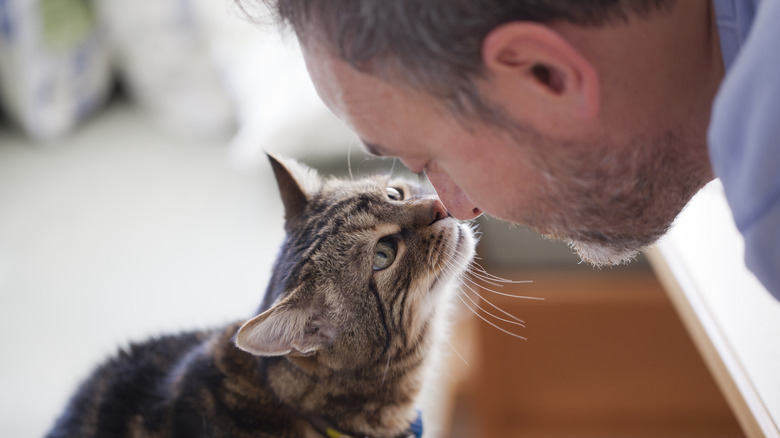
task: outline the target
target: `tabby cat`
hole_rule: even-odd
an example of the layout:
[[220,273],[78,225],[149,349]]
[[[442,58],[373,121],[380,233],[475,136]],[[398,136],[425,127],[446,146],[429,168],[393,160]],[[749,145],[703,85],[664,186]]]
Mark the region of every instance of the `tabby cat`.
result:
[[453,295],[448,293],[473,259],[475,241],[470,225],[453,220],[438,199],[417,185],[379,176],[355,181],[322,178],[313,170],[292,160],[270,157],[285,209],[286,236],[258,315],[246,322],[238,322],[219,329],[165,336],[132,346],[98,368],[79,389],[47,437],[61,437],[394,437],[420,436],[415,404],[434,345],[444,303]]

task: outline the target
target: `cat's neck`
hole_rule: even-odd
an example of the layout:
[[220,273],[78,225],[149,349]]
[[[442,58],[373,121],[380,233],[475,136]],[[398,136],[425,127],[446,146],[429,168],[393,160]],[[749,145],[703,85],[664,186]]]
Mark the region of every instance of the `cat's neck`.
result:
[[283,403],[305,420],[329,424],[334,429],[346,432],[357,432],[369,436],[398,436],[408,429],[410,423],[416,419],[417,411],[414,402],[422,382],[422,366],[406,367],[403,373],[397,374],[381,366],[347,372],[336,372],[320,367],[312,357],[275,357],[262,359],[270,389]]
[[277,405],[288,419],[298,424],[294,427],[304,436],[308,437],[305,432],[319,438],[321,434],[312,422],[321,421],[328,424],[330,428],[353,436],[394,437],[402,435],[417,417],[415,402],[423,381],[424,354],[428,349],[419,349],[413,354],[406,355],[403,363],[389,362],[359,368],[349,371],[333,371],[319,364],[315,356],[263,357],[254,356],[235,347],[229,340],[237,330],[238,324],[227,328],[211,345],[216,365],[233,384],[226,386],[228,392],[237,391],[235,395],[223,394],[228,398],[249,397]]

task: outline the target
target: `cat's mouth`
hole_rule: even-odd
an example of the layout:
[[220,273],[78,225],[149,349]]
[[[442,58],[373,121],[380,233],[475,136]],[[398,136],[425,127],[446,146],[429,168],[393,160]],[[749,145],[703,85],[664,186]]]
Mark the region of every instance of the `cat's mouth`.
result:
[[456,242],[454,254],[452,256],[458,264],[461,270],[465,270],[475,255],[475,243],[472,229],[465,223],[458,223],[456,228],[457,232]]
[[471,228],[466,224],[456,222],[454,227],[442,231],[448,236],[444,237],[451,243],[446,245],[440,254],[438,262],[436,263],[434,279],[429,290],[433,290],[441,281],[447,282],[465,272],[474,255],[474,250],[475,244]]

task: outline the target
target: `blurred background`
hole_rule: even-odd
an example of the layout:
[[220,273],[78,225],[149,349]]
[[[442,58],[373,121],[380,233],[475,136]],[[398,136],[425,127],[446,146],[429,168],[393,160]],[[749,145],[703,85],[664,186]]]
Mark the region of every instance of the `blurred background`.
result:
[[[282,234],[282,208],[264,150],[300,159],[327,174],[368,173],[377,169],[403,171],[391,160],[367,161],[355,137],[322,106],[309,82],[293,37],[281,37],[269,19],[247,20],[229,0],[0,0],[0,389],[0,437],[41,437],[50,427],[78,383],[115,349],[155,334],[212,326],[251,316],[259,305]],[[598,272],[583,264],[565,245],[546,241],[532,232],[483,217],[481,221],[480,262],[490,273],[531,283],[506,284],[500,291],[535,298],[511,298],[474,287],[488,300],[526,322],[526,327],[509,326],[483,312],[456,305],[451,341],[425,395],[427,436],[477,437],[742,436],[740,429],[646,261]],[[507,335],[481,318],[527,339]],[[467,289],[460,295],[485,303]]]

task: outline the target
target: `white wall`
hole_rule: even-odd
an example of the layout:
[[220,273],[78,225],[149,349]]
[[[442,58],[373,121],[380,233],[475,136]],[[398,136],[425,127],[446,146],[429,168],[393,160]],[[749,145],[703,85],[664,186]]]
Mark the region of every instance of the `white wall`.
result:
[[122,103],[112,105],[64,141],[44,146],[32,144],[6,126],[0,126],[0,389],[0,436],[20,438],[43,436],[80,380],[100,361],[131,340],[140,340],[152,334],[210,326],[250,316],[260,302],[275,254],[282,237],[282,209],[269,168],[261,165],[253,170],[236,170],[227,163],[227,140],[208,143],[178,140],[165,136],[138,110]]

